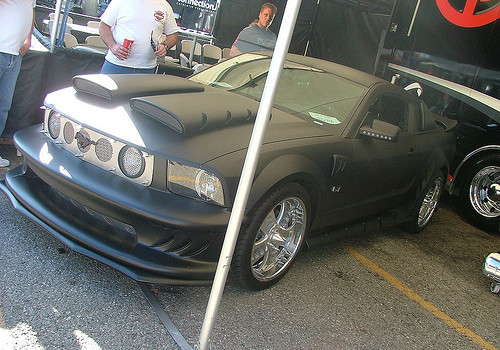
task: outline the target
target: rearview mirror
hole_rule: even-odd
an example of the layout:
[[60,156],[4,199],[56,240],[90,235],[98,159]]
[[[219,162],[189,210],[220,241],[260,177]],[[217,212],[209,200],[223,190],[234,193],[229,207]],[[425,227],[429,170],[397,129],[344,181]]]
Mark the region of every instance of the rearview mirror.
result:
[[377,119],[373,119],[372,127],[364,126],[360,128],[360,135],[383,140],[392,141],[396,141],[399,135],[401,129],[397,126]]

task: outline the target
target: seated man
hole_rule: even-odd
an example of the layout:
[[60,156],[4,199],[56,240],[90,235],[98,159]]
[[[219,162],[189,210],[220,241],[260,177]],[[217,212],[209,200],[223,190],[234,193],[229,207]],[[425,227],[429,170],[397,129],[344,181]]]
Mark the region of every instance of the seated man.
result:
[[271,3],[264,3],[261,8],[258,19],[253,22],[241,31],[233,44],[231,48],[230,56],[232,57],[239,54],[259,50],[273,50],[275,46],[277,37],[272,31],[268,29],[277,12],[277,7]]

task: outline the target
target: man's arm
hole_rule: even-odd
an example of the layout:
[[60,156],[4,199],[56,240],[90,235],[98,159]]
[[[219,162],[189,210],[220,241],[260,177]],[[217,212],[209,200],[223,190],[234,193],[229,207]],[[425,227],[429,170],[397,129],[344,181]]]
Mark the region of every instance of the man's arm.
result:
[[123,60],[127,59],[129,56],[129,51],[122,45],[115,42],[112,33],[111,27],[102,21],[101,21],[99,25],[99,33],[102,39],[111,51],[118,59]]
[[178,32],[165,36],[165,41],[159,45],[157,51],[155,51],[155,55],[160,57],[164,57],[167,53],[168,49],[176,45],[178,38]]
[[176,32],[174,33],[166,36],[166,37],[165,43],[167,51],[170,48],[174,47],[177,43],[178,39],[178,33]]
[[229,56],[232,57],[236,56],[242,53],[235,45],[231,45],[233,46],[231,47]]

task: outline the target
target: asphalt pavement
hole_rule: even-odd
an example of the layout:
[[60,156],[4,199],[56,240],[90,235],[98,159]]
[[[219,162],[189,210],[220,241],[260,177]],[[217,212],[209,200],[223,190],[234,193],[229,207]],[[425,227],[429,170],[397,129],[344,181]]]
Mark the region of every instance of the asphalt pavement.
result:
[[[461,217],[452,197],[446,199],[430,224],[421,234],[411,235],[399,229],[393,229],[349,241],[338,242],[302,253],[288,275],[274,287],[258,292],[244,290],[230,277],[224,293],[211,340],[211,349],[500,349],[498,318],[500,310],[500,295],[492,294],[489,289],[490,282],[481,272],[482,263],[489,253],[500,250],[500,234],[483,231],[471,225]],[[5,195],[0,194],[0,338],[0,349],[82,349],[182,349],[171,335],[165,321],[170,320],[191,348],[197,344],[211,287],[190,287],[140,284],[109,267],[69,250],[47,233],[15,211]],[[0,145],[0,153],[18,165],[21,161],[12,146]],[[160,311],[149,302],[148,295],[153,297]]]

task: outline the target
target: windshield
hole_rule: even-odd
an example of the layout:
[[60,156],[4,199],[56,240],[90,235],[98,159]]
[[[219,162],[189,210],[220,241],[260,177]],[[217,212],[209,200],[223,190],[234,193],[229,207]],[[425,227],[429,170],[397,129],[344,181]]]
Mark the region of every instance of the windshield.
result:
[[[310,67],[287,61],[284,66],[275,99],[275,107],[284,109],[291,113],[314,121],[319,124],[337,125],[346,121],[366,89],[360,85],[332,74]],[[222,62],[191,77],[189,80],[209,86],[220,88],[255,99],[260,102],[271,59],[270,57],[250,53],[238,56]]]

